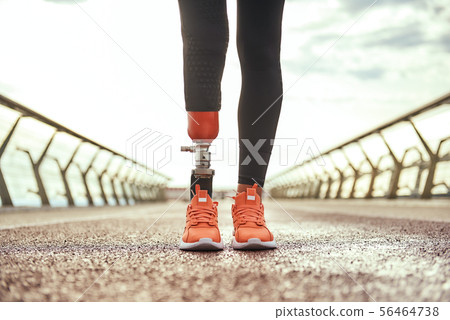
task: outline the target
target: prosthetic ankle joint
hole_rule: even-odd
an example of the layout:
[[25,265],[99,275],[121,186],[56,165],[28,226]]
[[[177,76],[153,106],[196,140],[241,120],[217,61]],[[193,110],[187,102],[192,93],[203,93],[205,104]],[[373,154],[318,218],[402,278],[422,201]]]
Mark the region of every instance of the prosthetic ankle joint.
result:
[[218,112],[211,112],[188,112],[188,133],[193,142],[193,146],[182,146],[180,151],[195,153],[195,168],[191,172],[191,199],[195,190],[195,185],[199,183],[201,190],[207,190],[211,198],[212,196],[212,182],[214,174],[214,170],[210,168],[211,155],[209,148],[213,140],[217,137],[219,129],[218,116]]

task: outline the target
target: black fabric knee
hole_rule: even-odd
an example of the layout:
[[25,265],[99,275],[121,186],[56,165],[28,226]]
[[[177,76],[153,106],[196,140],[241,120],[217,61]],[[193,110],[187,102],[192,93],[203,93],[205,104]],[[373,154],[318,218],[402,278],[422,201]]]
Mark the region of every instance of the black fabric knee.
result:
[[263,187],[272,149],[272,143],[275,136],[281,108],[283,88],[280,61],[281,26],[284,4],[284,0],[237,0],[238,15],[237,22],[237,43],[242,75],[242,85],[238,111],[239,143],[240,148],[239,157],[239,183],[252,185],[256,182]]
[[184,74],[184,82],[186,109],[188,111],[219,111],[221,107],[221,83],[229,37],[227,13],[226,4],[226,0],[179,0],[179,4],[181,20],[183,44]]

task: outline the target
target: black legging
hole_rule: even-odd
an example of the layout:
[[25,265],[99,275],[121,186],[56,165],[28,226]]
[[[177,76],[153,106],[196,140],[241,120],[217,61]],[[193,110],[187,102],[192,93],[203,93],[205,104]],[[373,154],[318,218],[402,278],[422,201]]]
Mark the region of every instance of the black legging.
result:
[[[237,43],[242,75],[242,85],[238,113],[239,141],[239,184],[252,184],[256,182],[263,186],[281,109],[282,82],[280,60],[281,26],[284,0],[237,0]],[[226,0],[179,0],[182,27],[184,67],[184,78],[186,111],[219,111],[221,107],[221,83],[229,37]]]

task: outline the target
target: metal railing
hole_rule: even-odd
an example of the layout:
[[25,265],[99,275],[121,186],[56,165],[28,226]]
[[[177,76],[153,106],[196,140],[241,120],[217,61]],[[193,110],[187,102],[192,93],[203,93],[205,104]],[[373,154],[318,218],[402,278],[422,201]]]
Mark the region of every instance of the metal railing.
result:
[[[399,197],[412,197],[426,199],[439,196],[450,197],[449,187],[450,183],[450,125],[450,93],[441,97],[413,111],[395,119],[310,159],[301,164],[293,166],[267,179],[267,188],[273,197],[284,198],[314,198],[318,199],[341,198],[366,198],[383,197],[391,199]],[[426,138],[423,131],[419,130],[420,124],[431,133],[431,137]],[[407,141],[414,137],[415,141],[412,145]]]
[[50,119],[0,94],[0,108],[4,115],[0,117],[1,132],[6,134],[0,141],[0,191],[1,207],[30,206],[120,205],[133,204],[139,202],[165,200],[164,190],[170,178],[163,174],[155,171],[150,175],[147,167],[126,156],[81,135]]

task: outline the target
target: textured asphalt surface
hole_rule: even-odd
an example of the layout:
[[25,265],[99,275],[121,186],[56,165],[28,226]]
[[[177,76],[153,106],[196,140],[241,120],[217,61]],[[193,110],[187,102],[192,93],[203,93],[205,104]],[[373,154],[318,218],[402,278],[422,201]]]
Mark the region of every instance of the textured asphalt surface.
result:
[[413,200],[395,200],[350,201],[342,200],[316,201],[286,200],[276,202],[265,199],[266,219],[279,244],[277,250],[246,252],[235,251],[230,247],[232,227],[229,199],[219,204],[219,223],[226,247],[222,252],[183,252],[178,249],[178,242],[183,230],[186,203],[180,201],[174,204],[170,202],[115,208],[91,208],[14,211],[0,211],[0,301],[344,301],[450,301],[450,202],[446,200],[427,201]]

